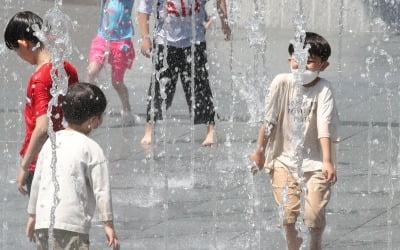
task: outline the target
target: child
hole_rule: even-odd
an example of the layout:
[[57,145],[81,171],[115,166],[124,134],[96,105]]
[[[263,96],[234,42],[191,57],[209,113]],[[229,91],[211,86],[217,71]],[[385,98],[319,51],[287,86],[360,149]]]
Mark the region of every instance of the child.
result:
[[135,119],[131,112],[131,106],[129,100],[129,95],[128,90],[124,82],[124,75],[127,69],[130,69],[135,58],[134,47],[130,38],[134,35],[134,29],[132,24],[131,15],[134,0],[101,0],[101,14],[100,23],[96,37],[92,41],[89,56],[89,64],[88,68],[87,81],[93,83],[103,66],[107,54],[108,62],[111,66],[111,76],[112,84],[118,95],[122,104],[122,126],[130,126],[134,124]]
[[36,173],[33,180],[31,194],[28,207],[29,217],[26,230],[26,234],[31,241],[35,240],[34,229],[36,229],[36,236],[39,244],[38,249],[49,249],[47,244],[49,235],[48,230],[50,226],[54,195],[57,195],[59,201],[54,214],[54,243],[55,249],[89,249],[89,232],[96,205],[99,212],[100,219],[103,223],[108,245],[114,249],[119,249],[119,243],[113,227],[113,215],[107,161],[100,146],[87,136],[90,132],[100,126],[107,103],[104,93],[96,86],[88,83],[79,83],[69,87],[67,94],[63,99],[62,107],[65,119],[68,123],[67,129],[56,132],[56,164],[55,168],[59,190],[55,193],[53,174],[51,141],[47,140],[39,155]]
[[[151,118],[151,101],[154,100],[154,123],[158,120],[162,119],[162,111],[163,93],[160,93],[160,79],[164,78],[168,80],[165,84],[166,108],[168,109],[172,103],[178,77],[180,77],[190,113],[192,107],[191,78],[192,70],[190,58],[192,54],[191,49],[192,43],[195,42],[194,61],[194,93],[195,97],[194,114],[194,124],[206,124],[208,128],[207,134],[202,145],[207,146],[214,143],[214,117],[215,113],[212,98],[212,94],[208,78],[206,51],[205,30],[203,23],[206,15],[204,5],[206,1],[183,1],[179,0],[157,1],[157,18],[156,35],[153,46],[149,32],[149,17],[152,12],[153,0],[140,0],[138,8],[139,14],[139,25],[141,30],[142,40],[141,51],[146,57],[150,57],[150,53],[153,47],[156,50],[154,66],[155,70],[154,76],[148,91],[147,122],[144,136],[141,141],[142,144],[151,144],[151,138],[152,127]],[[222,29],[226,40],[230,39],[231,33],[227,19],[226,0],[218,0],[218,11],[220,15],[222,25]],[[192,7],[194,9],[195,15],[196,38],[192,38]],[[166,55],[166,61],[169,67],[164,66],[164,55]],[[187,2],[194,2],[195,6],[193,7]],[[151,94],[154,88],[154,98]]]
[[[36,163],[37,155],[47,138],[47,131],[49,121],[47,115],[48,104],[52,97],[50,91],[52,84],[52,79],[50,73],[52,68],[51,55],[42,42],[35,35],[34,27],[36,26],[41,29],[43,22],[39,16],[29,11],[24,11],[18,13],[13,16],[7,25],[4,35],[5,44],[11,50],[15,51],[19,57],[31,64],[36,66],[35,72],[31,76],[27,87],[26,102],[24,113],[26,130],[25,137],[20,153],[22,157],[22,161],[17,176],[17,187],[20,192],[25,195],[29,193]],[[52,106],[52,118],[54,132],[62,129],[62,123],[63,115],[60,106]],[[64,68],[68,77],[68,83],[71,84],[78,82],[78,77],[75,68],[68,62],[64,62]],[[27,186],[26,190],[23,185]]]
[[[304,173],[304,181],[307,188],[306,196],[304,221],[311,234],[310,249],[321,249],[322,235],[325,225],[325,208],[329,201],[331,185],[337,180],[333,159],[333,148],[332,143],[336,138],[336,128],[338,124],[338,118],[331,83],[325,79],[318,77],[319,72],[324,71],[329,65],[328,59],[331,52],[330,46],[326,40],[318,34],[307,32],[304,44],[311,45],[305,73],[297,72],[303,80],[303,86],[299,86],[303,92],[303,98],[302,115],[304,123],[304,141],[302,169]],[[293,105],[296,99],[296,84],[293,74],[278,74],[272,82],[266,101],[265,125],[260,126],[256,151],[251,155],[251,159],[260,169],[264,166],[270,169],[271,181],[276,202],[284,207],[284,215],[283,222],[286,232],[288,249],[299,249],[302,239],[298,238],[295,223],[300,211],[300,185],[296,175],[298,166],[293,156],[296,150],[292,142],[295,136],[295,117]],[[298,63],[292,55],[294,51],[293,45],[289,44],[289,60],[293,73],[298,69]],[[265,154],[266,144],[270,145],[267,160]],[[258,170],[253,168],[254,173]]]

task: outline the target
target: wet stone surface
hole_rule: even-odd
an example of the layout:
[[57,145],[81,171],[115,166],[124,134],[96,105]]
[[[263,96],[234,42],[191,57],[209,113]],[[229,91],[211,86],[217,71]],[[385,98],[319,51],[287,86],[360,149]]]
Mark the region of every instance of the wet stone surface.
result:
[[[248,156],[255,147],[257,125],[247,122],[254,111],[239,91],[251,85],[263,92],[273,76],[289,70],[287,62],[287,44],[293,36],[293,27],[267,29],[267,66],[254,71],[254,65],[261,65],[256,49],[248,47],[244,25],[234,27],[235,35],[231,43],[224,42],[218,25],[207,33],[211,83],[218,115],[216,123],[216,144],[205,149],[201,144],[206,130],[205,126],[191,126],[182,89],[178,83],[174,101],[166,119],[155,128],[155,141],[152,146],[144,147],[139,144],[144,131],[144,116],[147,90],[151,71],[151,62],[138,54],[132,69],[125,74],[133,110],[142,119],[132,127],[121,127],[119,100],[109,83],[109,67],[100,74],[100,83],[107,96],[109,104],[103,125],[91,135],[103,148],[109,160],[116,228],[123,249],[284,249],[284,239],[277,217],[278,213],[272,196],[268,173],[262,172],[252,178],[248,170]],[[393,72],[386,82],[382,79],[391,67],[399,65],[398,48],[400,44],[399,36],[395,34],[378,46],[393,56],[393,65],[388,65],[386,59],[378,56],[367,78],[365,59],[371,56],[371,38],[383,39],[382,33],[345,32],[339,37],[336,30],[327,30],[316,24],[317,31],[331,41],[332,53],[329,67],[322,75],[333,82],[342,124],[340,132],[342,140],[337,146],[338,183],[334,187],[327,213],[327,226],[324,234],[323,249],[400,249],[400,176],[400,169],[398,161],[399,115],[397,83],[398,71]],[[17,193],[15,178],[20,159],[18,154],[24,131],[21,112],[25,98],[25,84],[34,68],[17,58],[13,52],[3,51],[0,65],[2,76],[0,95],[0,154],[1,226],[0,249],[35,249],[25,236],[27,198]],[[87,64],[86,59],[91,38],[95,35],[99,8],[97,4],[81,5],[69,1],[61,9],[79,24],[75,30],[71,30],[71,37],[74,42],[74,53],[71,58],[83,81]],[[92,249],[107,249],[101,222],[94,219],[90,236]],[[11,15],[21,9],[27,9],[27,3],[20,1],[16,5],[0,11],[0,23],[2,28]],[[48,1],[37,1],[29,8],[42,15],[53,5]],[[139,48],[138,36],[134,36],[134,45]],[[229,60],[232,48],[233,60]],[[391,167],[392,175],[388,174]]]

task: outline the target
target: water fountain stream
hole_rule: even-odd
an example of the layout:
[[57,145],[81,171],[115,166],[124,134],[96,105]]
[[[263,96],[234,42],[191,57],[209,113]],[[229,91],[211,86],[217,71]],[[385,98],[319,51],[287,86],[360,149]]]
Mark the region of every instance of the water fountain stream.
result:
[[[54,8],[48,10],[44,17],[44,24],[41,29],[38,27],[32,27],[35,31],[35,35],[41,40],[52,55],[51,61],[53,66],[50,73],[53,82],[52,87],[50,90],[51,98],[47,112],[47,117],[52,117],[52,108],[58,105],[59,96],[63,96],[67,93],[68,85],[68,77],[64,69],[64,61],[66,61],[72,53],[72,47],[69,34],[69,29],[71,22],[70,18],[62,12],[59,8],[62,4],[62,0],[55,0]],[[51,208],[49,235],[49,249],[54,249],[54,241],[53,232],[55,220],[55,211],[59,202],[58,194],[59,190],[59,183],[57,177],[57,163],[56,148],[57,142],[55,133],[53,129],[53,124],[52,119],[49,119],[48,135],[52,145],[52,159],[51,163],[52,173],[52,178],[54,185],[54,190],[53,205]]]
[[[108,126],[115,117],[106,117],[105,125],[94,136],[107,151],[110,158],[116,157],[113,143],[115,132],[135,133],[132,140],[122,145],[130,154],[125,161],[110,162],[113,186],[117,228],[123,247],[127,249],[284,249],[284,243],[275,222],[274,204],[267,176],[263,172],[253,178],[244,166],[248,165],[247,154],[254,149],[254,141],[258,123],[263,114],[264,98],[271,76],[286,70],[287,45],[293,34],[293,15],[295,19],[296,31],[294,43],[301,55],[303,47],[301,39],[306,23],[308,28],[327,37],[336,56],[330,58],[331,66],[324,74],[335,83],[337,101],[343,124],[343,140],[338,147],[339,181],[334,191],[333,211],[328,209],[328,227],[324,237],[324,249],[396,249],[400,246],[396,236],[399,232],[399,185],[400,161],[398,120],[400,106],[396,104],[400,92],[395,80],[399,75],[397,69],[400,59],[396,49],[399,45],[397,17],[399,1],[358,0],[354,1],[344,0],[302,1],[287,0],[243,1],[228,1],[229,19],[234,39],[228,43],[221,41],[219,23],[215,22],[207,32],[209,70],[217,112],[221,120],[217,120],[217,143],[210,149],[200,149],[193,121],[175,114],[178,109],[163,110],[165,120],[156,125],[152,150],[144,151],[138,144],[143,131],[143,123],[127,128]],[[17,158],[21,132],[14,137],[14,132],[23,130],[20,110],[24,101],[26,73],[13,54],[0,45],[0,73],[3,85],[0,91],[1,153],[3,162],[1,170],[1,228],[0,249],[27,249],[32,246],[23,238],[24,217],[26,200],[16,195],[14,178],[18,163]],[[71,25],[75,23],[94,32],[93,25],[85,26],[87,10],[98,13],[98,5],[69,0],[35,0],[32,9],[42,15],[48,10]],[[142,95],[147,91],[149,76],[144,59],[138,56],[132,71],[127,74],[134,84],[138,98],[133,100],[134,111],[142,116]],[[80,34],[90,31],[74,31],[69,33],[74,44],[71,50],[62,51],[71,61],[77,63],[82,74],[86,68],[86,61],[81,60],[89,43],[89,37]],[[16,11],[31,8],[31,1],[2,0],[4,7],[0,13],[0,24],[4,26]],[[103,232],[93,227],[93,249],[105,249]],[[177,94],[173,106],[186,103]],[[76,22],[63,17],[67,12]],[[110,93],[111,107],[114,98]],[[350,200],[360,205],[350,205]],[[357,47],[355,40],[362,44]],[[372,101],[366,102],[368,95]]]

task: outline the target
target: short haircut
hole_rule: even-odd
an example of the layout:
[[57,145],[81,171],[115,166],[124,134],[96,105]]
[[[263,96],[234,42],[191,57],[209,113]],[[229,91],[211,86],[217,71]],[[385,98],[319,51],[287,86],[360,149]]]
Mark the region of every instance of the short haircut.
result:
[[105,96],[103,92],[100,88],[93,84],[81,82],[69,86],[67,93],[63,98],[62,103],[62,108],[65,120],[69,123],[79,125],[86,121],[90,118],[94,116],[101,116],[104,112],[107,105],[107,101]]
[[[327,61],[329,57],[331,54],[331,49],[329,44],[327,40],[318,34],[311,32],[306,32],[305,41],[304,40],[304,45],[305,47],[307,43],[311,46],[308,52],[310,56],[316,56],[320,57],[322,61]],[[289,46],[288,51],[291,56],[293,54],[294,50],[293,44],[289,44]]]
[[17,12],[13,17],[12,17],[8,23],[4,33],[4,40],[7,47],[12,50],[19,48],[18,40],[24,39],[31,42],[36,45],[36,44],[40,43],[41,48],[43,44],[34,34],[35,30],[33,28],[36,24],[40,30],[43,24],[43,19],[36,14],[30,11]]

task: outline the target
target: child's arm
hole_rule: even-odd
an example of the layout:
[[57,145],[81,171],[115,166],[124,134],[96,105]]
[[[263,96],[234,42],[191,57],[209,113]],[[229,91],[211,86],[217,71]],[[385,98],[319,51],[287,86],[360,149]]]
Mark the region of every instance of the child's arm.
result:
[[29,192],[23,187],[28,174],[28,168],[31,163],[34,159],[39,153],[43,145],[47,139],[48,118],[46,114],[39,116],[36,120],[36,124],[34,129],[26,152],[22,160],[17,176],[17,187],[20,192],[25,195]]
[[113,222],[112,202],[111,193],[111,188],[109,180],[109,175],[107,161],[102,150],[99,146],[98,149],[94,148],[92,153],[95,164],[89,167],[87,174],[88,179],[89,183],[92,188],[95,198],[99,216],[100,220],[104,222],[104,228],[107,240],[107,244],[115,250],[119,250],[119,242],[114,229]]
[[104,222],[104,228],[107,240],[107,243],[109,247],[113,247],[113,250],[119,250],[120,248],[120,244],[118,240],[117,236],[114,229],[113,222],[114,221],[108,221]]
[[35,224],[36,217],[35,214],[30,214],[28,220],[26,228],[26,234],[28,238],[31,242],[36,242],[36,239],[34,234]]
[[332,158],[331,155],[331,139],[327,137],[322,137],[324,138],[320,138],[320,143],[322,151],[323,158],[322,161],[323,163],[322,172],[328,182],[330,182],[334,183],[337,181],[336,170],[333,164]]
[[227,8],[226,1],[224,0],[217,0],[217,10],[220,17],[222,29],[225,36],[225,40],[230,40],[231,38],[231,31],[228,22],[227,12]]
[[146,13],[143,13],[139,12],[139,26],[141,34],[142,41],[141,46],[141,53],[145,56],[149,58],[150,57],[150,53],[152,49],[152,43],[151,38],[149,34],[149,17],[150,15]]
[[259,171],[258,170],[263,168],[265,161],[265,151],[267,143],[269,138],[268,135],[269,135],[271,131],[267,131],[267,129],[273,130],[273,126],[269,128],[264,124],[260,127],[257,140],[257,144],[255,152],[250,156],[251,161],[252,161],[257,165],[259,169],[255,169],[252,169],[253,174],[257,173]]

